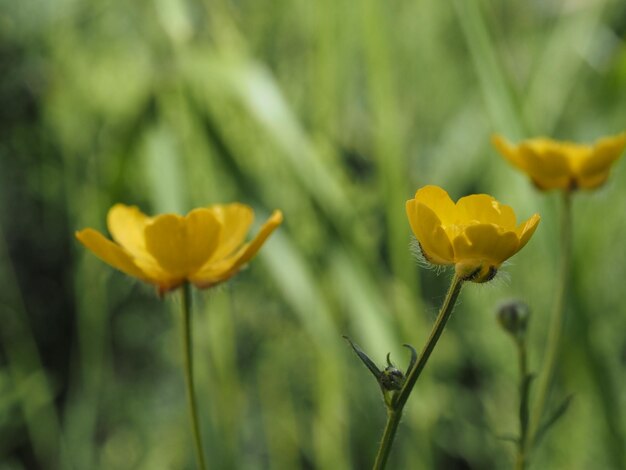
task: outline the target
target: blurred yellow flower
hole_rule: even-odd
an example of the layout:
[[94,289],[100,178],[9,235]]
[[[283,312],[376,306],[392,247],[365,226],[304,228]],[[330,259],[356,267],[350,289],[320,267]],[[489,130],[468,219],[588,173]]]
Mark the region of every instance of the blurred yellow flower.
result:
[[175,288],[188,281],[200,288],[207,288],[225,281],[236,274],[257,252],[274,229],[281,224],[283,217],[280,211],[275,211],[251,242],[243,243],[254,217],[253,210],[248,206],[237,203],[194,209],[184,217],[174,214],[165,214],[153,217],[146,216],[137,207],[117,204],[108,211],[107,222],[108,228],[115,242],[109,240],[96,230],[89,228],[76,232],[77,239],[103,261],[125,273],[157,286],[160,294]]
[[492,142],[499,152],[513,165],[527,174],[538,188],[543,190],[556,189],[572,190],[577,189],[592,189],[601,186],[608,178],[611,165],[619,158],[626,146],[626,132],[613,136],[605,137],[596,141],[594,145],[588,145],[557,141],[546,138],[536,138],[520,142],[517,147],[498,134],[492,137]]
[[492,197],[484,194],[463,197],[455,204],[444,190],[436,186],[425,186],[417,191],[414,199],[407,201],[406,208],[410,226],[420,245],[424,257],[430,262],[437,265],[455,265],[456,273],[466,280],[477,282],[486,282],[493,278],[502,263],[524,247],[534,232],[540,220],[540,216],[536,214],[518,226],[513,209],[506,205],[501,204]]

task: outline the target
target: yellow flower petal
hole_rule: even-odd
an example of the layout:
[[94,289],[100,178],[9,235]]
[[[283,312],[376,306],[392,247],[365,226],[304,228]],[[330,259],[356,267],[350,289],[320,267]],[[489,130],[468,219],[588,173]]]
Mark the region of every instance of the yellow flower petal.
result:
[[[406,208],[409,221],[414,234],[420,244],[424,256],[431,262],[435,264],[453,264],[454,260],[452,246],[439,218],[436,213],[424,204],[414,199],[407,201]],[[445,207],[445,205],[439,207]]]
[[599,173],[589,175],[587,174],[583,174],[579,175],[576,179],[576,188],[585,189],[594,189],[599,187],[605,184],[611,172],[608,169],[604,171]]
[[521,250],[527,243],[531,237],[534,233],[540,221],[540,217],[538,214],[534,214],[534,215],[524,222],[520,224],[517,230],[517,234],[519,238],[519,245],[517,251]]
[[233,255],[220,261],[214,262],[210,261],[197,272],[189,277],[190,281],[200,288],[206,288],[227,280],[238,272],[240,268],[253,258],[269,236],[283,221],[283,215],[281,211],[276,210],[261,228],[256,237],[249,243],[243,246]]
[[154,281],[134,263],[130,255],[119,246],[106,238],[99,232],[93,229],[88,228],[75,233],[76,238],[87,248],[91,251],[104,262],[125,273],[143,280],[147,282],[152,282]]
[[123,204],[115,204],[109,211],[107,215],[107,225],[113,239],[126,250],[136,257],[143,257],[147,255],[144,236],[144,230],[150,218],[144,214],[135,206],[127,206]]
[[145,228],[145,237],[146,247],[149,252],[168,275],[169,279],[185,278],[197,271],[212,255],[218,244],[221,225],[209,209],[194,209],[185,218],[172,214],[167,214],[156,217]]
[[577,182],[579,187],[586,189],[592,189],[602,185],[607,179],[609,175],[611,165],[620,157],[626,146],[626,132],[616,136],[608,137],[598,140],[591,154],[581,162],[577,172]]
[[491,224],[479,224],[470,226],[464,230],[464,235],[460,235],[453,240],[454,254],[456,261],[477,260],[479,267],[482,261],[487,262],[496,268],[500,266],[502,262],[516,253],[519,245],[519,240],[516,232],[500,232],[497,227]]
[[219,243],[217,248],[210,259],[217,261],[227,257],[232,254],[242,245],[254,219],[254,214],[252,209],[248,206],[238,203],[234,203],[223,205],[215,205],[208,208],[210,209],[222,225]]
[[472,195],[461,198],[456,205],[460,223],[469,223],[473,221],[478,221],[482,223],[492,223],[501,227],[507,230],[514,230],[517,224],[515,215],[513,209],[509,206],[499,203],[496,199],[491,196],[483,194]]
[[501,136],[496,134],[497,135],[493,135],[491,139],[492,143],[501,154],[514,166],[527,173],[527,165],[525,161],[521,156],[516,146],[510,143],[508,140]]
[[526,166],[526,172],[530,176],[537,186],[543,189],[568,189],[572,183],[572,167],[567,157],[555,147],[548,144],[545,139],[535,139],[530,141],[522,142],[519,146],[520,158],[524,159]]
[[275,210],[262,227],[256,237],[243,249],[241,254],[238,259],[239,266],[246,263],[255,256],[258,251],[265,242],[266,240],[271,234],[283,221],[283,213],[279,210]]
[[437,186],[432,185],[428,185],[417,190],[414,200],[418,203],[421,203],[432,210],[437,216],[441,223],[445,225],[455,223],[457,216],[456,208],[454,203],[451,199],[446,191]]

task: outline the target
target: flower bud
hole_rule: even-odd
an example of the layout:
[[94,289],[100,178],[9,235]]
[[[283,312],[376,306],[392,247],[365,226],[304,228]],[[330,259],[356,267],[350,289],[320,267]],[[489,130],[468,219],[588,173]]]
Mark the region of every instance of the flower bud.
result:
[[384,369],[380,377],[380,383],[383,388],[388,391],[400,390],[404,383],[405,377],[403,372],[392,365],[390,365]]
[[518,339],[522,339],[525,335],[530,314],[530,310],[527,304],[518,300],[512,300],[501,304],[497,311],[497,319],[503,329]]

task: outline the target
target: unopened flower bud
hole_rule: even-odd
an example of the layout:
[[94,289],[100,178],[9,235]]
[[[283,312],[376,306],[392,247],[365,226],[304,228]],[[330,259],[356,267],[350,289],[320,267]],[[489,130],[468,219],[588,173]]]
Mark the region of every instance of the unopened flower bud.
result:
[[526,332],[528,322],[530,314],[530,310],[527,304],[518,300],[512,300],[501,304],[497,312],[497,319],[503,329],[515,337],[519,339],[523,338]]
[[383,388],[388,391],[400,390],[404,383],[405,377],[402,371],[393,366],[387,366],[383,371],[380,378],[380,382]]

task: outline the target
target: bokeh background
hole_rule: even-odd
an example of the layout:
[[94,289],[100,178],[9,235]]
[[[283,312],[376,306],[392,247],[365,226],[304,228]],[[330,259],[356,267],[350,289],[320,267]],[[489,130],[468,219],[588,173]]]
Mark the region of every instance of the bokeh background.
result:
[[[198,393],[207,455],[213,469],[358,469],[370,467],[386,416],[378,387],[340,336],[346,333],[382,365],[387,351],[402,369],[409,358],[401,343],[422,347],[451,275],[421,268],[416,260],[403,205],[422,184],[440,184],[455,198],[484,191],[513,206],[521,219],[539,211],[543,218],[535,237],[491,284],[467,286],[445,333],[408,404],[389,468],[416,469],[510,469],[514,445],[500,438],[516,432],[518,398],[516,348],[495,322],[494,309],[502,299],[524,298],[532,308],[530,363],[535,372],[541,365],[558,261],[558,194],[541,194],[492,150],[489,136],[496,131],[514,140],[541,134],[585,142],[626,128],[626,5],[620,0],[553,0],[508,2],[495,0],[149,0],[130,2],[107,0],[2,0],[0,10],[0,469],[190,469],[194,466],[181,367],[179,298],[175,293],[160,301],[152,289],[107,267],[75,242],[74,230],[89,226],[105,231],[106,210],[116,202],[139,205],[146,213],[181,212],[215,202],[242,201],[255,207],[258,224],[276,207],[285,211],[285,221],[250,267],[222,288],[195,293],[194,323]],[[533,462],[536,469],[626,469],[626,307],[622,296],[626,269],[626,162],[621,160],[601,191],[577,194],[574,201],[575,253],[563,349],[550,405],[573,393],[571,409],[546,437]]]

